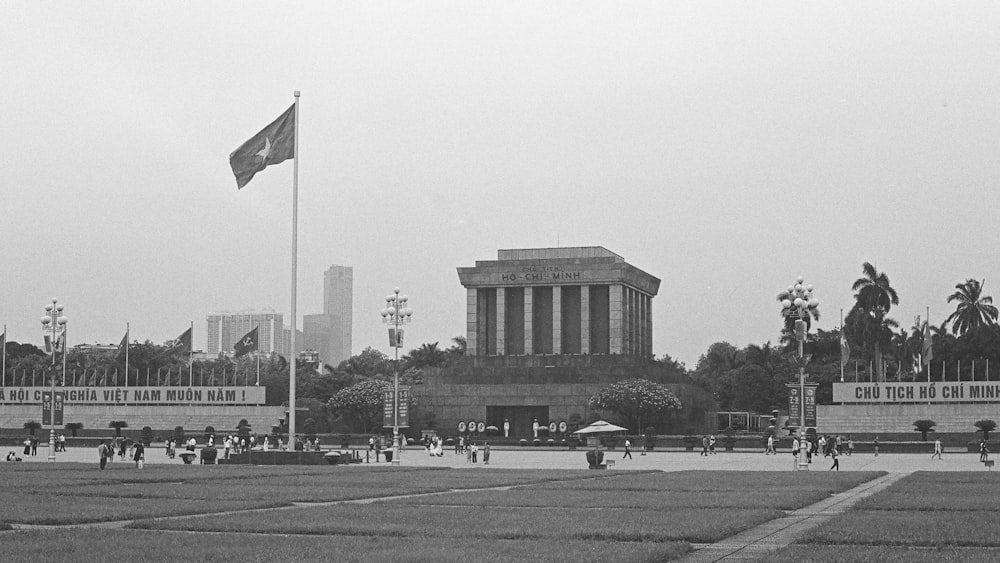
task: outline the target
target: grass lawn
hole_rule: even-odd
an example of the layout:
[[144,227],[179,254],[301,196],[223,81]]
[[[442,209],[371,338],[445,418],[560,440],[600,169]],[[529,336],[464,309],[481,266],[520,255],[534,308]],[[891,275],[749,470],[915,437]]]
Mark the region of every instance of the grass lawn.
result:
[[[141,545],[141,560],[299,560],[488,561],[538,560],[545,561],[643,561],[675,559],[691,549],[690,542],[714,542],[876,477],[877,473],[845,472],[840,474],[727,472],[596,472],[585,470],[541,470],[414,468],[383,466],[211,466],[153,465],[140,472],[130,464],[117,462],[105,472],[86,464],[19,464],[0,467],[0,530],[7,524],[75,524],[132,520],[127,529],[52,529],[0,531],[4,560],[49,561],[93,559],[94,554],[126,554]],[[392,495],[420,495],[427,492],[436,494],[380,501]],[[368,502],[338,502],[355,498]]]
[[944,473],[918,472],[899,481],[887,489],[860,502],[850,511],[835,518],[792,546],[775,554],[774,561],[810,560],[823,561],[996,561],[1000,560],[1000,514],[994,510],[1000,486],[994,475],[987,473]]
[[36,531],[6,533],[1,536],[7,562],[36,562],[95,560],[95,549],[104,554],[112,554],[146,562],[171,563],[184,560],[257,562],[262,561],[370,561],[419,562],[428,561],[466,563],[543,560],[560,563],[578,563],[585,561],[647,562],[675,559],[688,551],[690,546],[682,542],[623,544],[599,541],[559,541],[557,549],[534,542],[472,538],[380,538],[351,536],[272,536],[229,534],[184,534],[127,530],[70,530],[55,533]]

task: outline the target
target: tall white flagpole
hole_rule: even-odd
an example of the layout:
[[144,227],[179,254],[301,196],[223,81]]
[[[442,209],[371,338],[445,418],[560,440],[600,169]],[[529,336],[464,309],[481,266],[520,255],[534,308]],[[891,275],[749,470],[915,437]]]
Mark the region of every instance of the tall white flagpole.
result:
[[[193,387],[193,321],[190,321],[190,330],[189,357],[189,387]],[[182,386],[182,373],[180,376],[180,382]]]
[[5,386],[6,360],[6,343],[7,337],[6,333],[7,329],[6,324],[3,325],[2,360],[2,371],[0,371],[0,387]]
[[[127,389],[128,383],[129,361],[129,348],[130,326],[128,321],[126,324],[125,347],[126,345],[125,354],[125,386]],[[137,385],[139,385],[139,378],[137,372]]]
[[296,355],[295,351],[297,319],[297,295],[296,291],[297,281],[297,230],[298,208],[298,180],[299,158],[299,121],[300,112],[299,107],[300,91],[295,90],[294,95],[295,100],[294,139],[293,187],[292,228],[292,261],[291,284],[291,310],[290,359],[289,366],[290,370],[289,383],[289,431],[288,440],[290,444],[294,444],[295,429],[296,370]]
[[[840,312],[840,321],[841,343],[846,342],[846,336],[844,335],[843,314],[843,310],[841,307]],[[840,361],[841,365],[840,381],[844,382],[844,369],[843,361]],[[841,356],[843,360],[843,344],[841,344]]]

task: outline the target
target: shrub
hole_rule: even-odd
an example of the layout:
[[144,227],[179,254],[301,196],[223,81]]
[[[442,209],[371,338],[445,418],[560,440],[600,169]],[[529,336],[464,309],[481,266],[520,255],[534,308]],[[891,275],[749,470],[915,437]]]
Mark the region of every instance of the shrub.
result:
[[201,450],[201,460],[203,464],[215,464],[218,452],[218,450],[213,446],[207,446]]
[[84,424],[79,422],[74,422],[72,423],[67,423],[65,426],[66,430],[71,432],[72,437],[77,437],[78,431],[84,428]]
[[983,440],[988,440],[989,434],[992,431],[996,429],[997,425],[995,421],[988,419],[983,419],[985,420],[980,420],[974,423],[974,425],[977,429],[977,431],[983,433]]
[[555,443],[557,443],[555,439],[549,438],[546,443],[548,444],[546,445],[553,446],[557,444]]
[[651,436],[656,434],[656,428],[653,426],[647,426],[645,429],[644,434],[647,436]]
[[541,439],[537,438],[536,438],[532,440],[533,446],[537,447],[541,445],[542,443]]
[[453,447],[455,444],[455,439],[451,437],[444,439],[444,445]]
[[546,426],[539,426],[538,431],[538,436],[541,438],[548,437],[550,432],[549,433],[549,428]]
[[492,426],[486,426],[484,434],[488,436],[496,436],[500,435],[500,431],[498,427],[490,425]]
[[122,429],[128,427],[127,421],[120,420],[120,421],[110,421],[108,427],[115,429],[115,433],[116,437],[120,437]]
[[210,425],[205,427],[205,437],[206,441],[215,434],[215,430],[213,426]]
[[927,433],[933,431],[933,429],[936,425],[936,422],[932,420],[922,419],[914,422],[914,427],[915,431],[920,432],[922,441],[927,441]]
[[523,447],[527,447],[528,443],[528,440],[523,438],[519,440],[519,445]]
[[144,426],[141,431],[141,440],[145,446],[149,446],[153,440],[153,432],[150,426]]
[[185,440],[185,432],[183,426],[176,426],[174,429],[173,438],[177,443],[182,444]]
[[42,425],[38,422],[33,420],[24,423],[23,426],[24,429],[28,430],[29,434],[33,436],[36,430],[40,429]]

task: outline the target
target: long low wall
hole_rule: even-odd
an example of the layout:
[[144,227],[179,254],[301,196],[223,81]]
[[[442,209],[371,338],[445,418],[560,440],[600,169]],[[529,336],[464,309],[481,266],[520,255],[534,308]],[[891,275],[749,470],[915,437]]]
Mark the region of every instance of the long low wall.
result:
[[[106,428],[111,421],[126,421],[130,430],[149,426],[156,430],[172,429],[179,425],[188,430],[201,430],[208,426],[213,426],[218,430],[235,429],[240,419],[246,419],[256,432],[268,432],[283,419],[288,408],[280,406],[258,406],[254,405],[234,406],[187,405],[167,406],[124,406],[102,405],[77,405],[69,404],[65,406],[64,423],[81,422],[87,429]],[[22,428],[24,423],[30,421],[42,422],[40,405],[1,405],[0,410],[0,428]]]
[[844,434],[880,432],[913,432],[913,424],[916,420],[927,419],[936,421],[936,432],[947,432],[970,433],[975,431],[974,423],[979,420],[991,419],[1000,423],[1000,404],[929,404],[909,403],[905,404],[869,404],[817,405],[817,430],[821,433],[840,433]]

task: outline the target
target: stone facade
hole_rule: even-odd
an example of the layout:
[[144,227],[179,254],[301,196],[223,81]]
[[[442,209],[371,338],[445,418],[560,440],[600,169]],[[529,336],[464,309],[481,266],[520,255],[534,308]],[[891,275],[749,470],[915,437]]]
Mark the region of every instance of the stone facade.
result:
[[710,395],[652,359],[652,302],[661,280],[629,264],[620,256],[601,247],[500,250],[496,261],[477,261],[474,267],[458,268],[459,279],[466,289],[467,354],[461,363],[445,369],[429,369],[424,372],[424,383],[413,388],[418,411],[433,415],[442,434],[456,434],[459,422],[483,422],[503,430],[505,420],[510,423],[511,437],[530,438],[534,421],[544,426],[589,416],[588,399],[604,386],[626,379],[642,378],[666,385],[680,398],[684,407],[675,417],[660,422],[661,430],[680,433],[704,426],[706,413],[715,409]]

